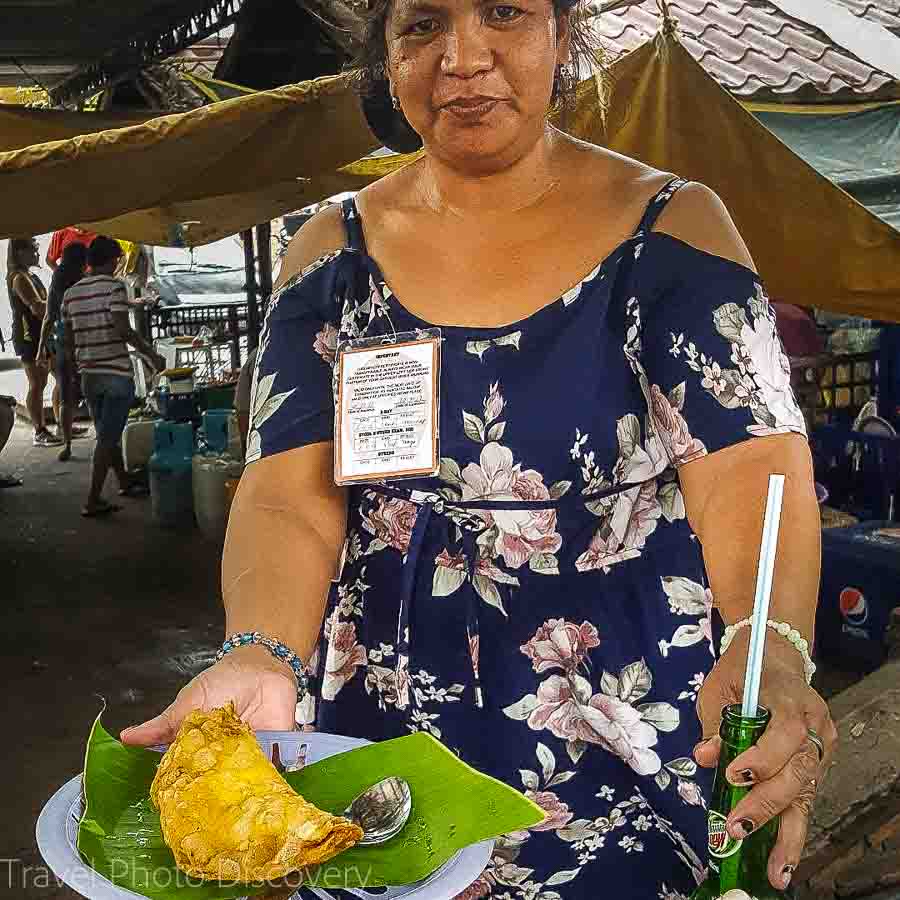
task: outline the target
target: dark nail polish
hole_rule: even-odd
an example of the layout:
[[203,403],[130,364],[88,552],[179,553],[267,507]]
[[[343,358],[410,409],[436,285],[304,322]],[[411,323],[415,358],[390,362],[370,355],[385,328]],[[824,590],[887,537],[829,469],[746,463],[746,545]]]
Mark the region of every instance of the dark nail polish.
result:
[[739,827],[743,831],[744,837],[748,837],[755,829],[755,825],[753,821],[747,817],[738,822]]
[[787,888],[791,880],[793,874],[795,870],[795,866],[791,865],[786,865],[782,871],[782,876],[783,884],[784,888]]
[[755,779],[753,771],[750,769],[745,769],[738,772],[734,778],[729,779],[731,784],[737,787],[747,787],[755,783]]

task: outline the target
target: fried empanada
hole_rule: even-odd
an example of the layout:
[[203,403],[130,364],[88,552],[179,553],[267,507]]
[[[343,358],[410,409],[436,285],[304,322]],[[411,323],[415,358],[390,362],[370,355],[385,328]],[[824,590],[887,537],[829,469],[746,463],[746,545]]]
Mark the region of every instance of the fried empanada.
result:
[[248,882],[276,879],[309,866],[320,864],[361,840],[363,830],[350,821],[318,809],[294,791],[265,756],[248,725],[236,717],[233,702],[209,712],[195,711],[186,717],[176,739],[163,756],[151,787],[151,799],[160,814],[163,836],[182,872],[201,879]]

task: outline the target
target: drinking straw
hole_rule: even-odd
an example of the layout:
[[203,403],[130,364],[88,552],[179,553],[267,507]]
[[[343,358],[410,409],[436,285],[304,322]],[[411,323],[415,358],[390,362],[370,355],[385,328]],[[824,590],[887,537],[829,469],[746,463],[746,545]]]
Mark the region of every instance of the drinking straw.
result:
[[768,491],[762,535],[753,612],[751,623],[751,634],[743,697],[742,712],[743,717],[753,717],[757,715],[759,691],[766,637],[766,630],[774,572],[785,479],[784,475],[774,474],[769,477]]

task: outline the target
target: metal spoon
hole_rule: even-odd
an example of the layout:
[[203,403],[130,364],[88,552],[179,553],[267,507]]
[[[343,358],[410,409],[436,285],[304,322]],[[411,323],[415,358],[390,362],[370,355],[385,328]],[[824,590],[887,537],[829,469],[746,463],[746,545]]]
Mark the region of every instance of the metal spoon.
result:
[[344,816],[363,828],[364,835],[357,845],[373,845],[383,843],[397,835],[408,821],[412,807],[410,787],[404,779],[397,777],[389,777],[375,784],[355,798],[345,811]]
[[[411,813],[411,793],[408,783],[400,777],[389,777],[375,784],[356,797],[344,812],[344,816],[361,827],[365,833],[358,845],[373,845],[383,843],[395,836],[404,827]],[[272,763],[280,773],[295,771],[304,766],[307,744],[302,745],[298,754],[298,763],[292,766],[285,766],[281,759],[280,749],[277,742],[272,745]]]

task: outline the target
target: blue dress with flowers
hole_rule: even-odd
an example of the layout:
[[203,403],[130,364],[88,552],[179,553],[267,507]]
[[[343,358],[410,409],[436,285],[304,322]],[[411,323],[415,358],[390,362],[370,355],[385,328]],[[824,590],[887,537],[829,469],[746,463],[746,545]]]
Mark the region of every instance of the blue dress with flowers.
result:
[[[441,471],[438,477],[349,489],[349,519],[339,578],[331,585],[316,666],[316,696],[298,708],[298,720],[326,731],[380,740],[426,729],[476,767],[523,791],[547,812],[540,827],[500,838],[488,868],[460,897],[509,900],[592,900],[598,896],[673,899],[687,897],[704,874],[709,776],[691,760],[700,731],[693,703],[714,659],[715,618],[699,543],[686,520],[677,468],[746,438],[805,430],[764,288],[753,271],[653,230],[654,220],[684,182],[676,178],[651,202],[637,231],[568,292],[524,320],[501,328],[443,327],[440,408]],[[339,340],[429,328],[391,293],[364,243],[356,207],[350,199],[343,206],[349,245],[315,262],[272,297],[255,370],[248,461],[333,438],[333,360]]]

